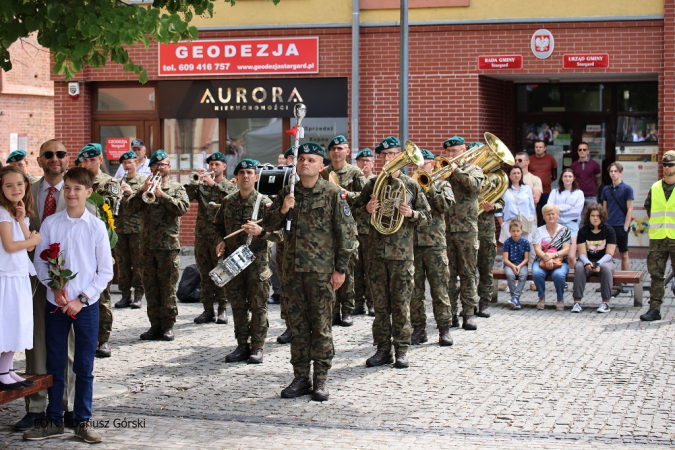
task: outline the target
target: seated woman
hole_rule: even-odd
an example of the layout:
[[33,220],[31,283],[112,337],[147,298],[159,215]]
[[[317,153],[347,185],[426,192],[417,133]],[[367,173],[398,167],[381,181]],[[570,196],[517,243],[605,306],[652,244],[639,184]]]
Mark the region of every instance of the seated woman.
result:
[[597,310],[598,313],[606,313],[610,311],[609,306],[615,269],[613,255],[616,248],[616,235],[612,226],[605,226],[607,214],[603,206],[596,203],[588,206],[584,217],[585,225],[580,229],[577,240],[578,250],[578,260],[575,265],[573,296],[574,300],[573,313],[580,313],[582,309],[580,302],[583,297],[585,287],[588,276],[599,274],[601,282],[601,296],[603,302]]
[[[549,203],[541,209],[545,224],[534,231],[531,239],[536,255],[532,271],[534,283],[537,289],[539,300],[537,304],[537,309],[543,310],[545,303],[545,277],[551,276],[556,290],[557,298],[556,310],[564,310],[563,298],[565,285],[565,279],[569,269],[567,257],[571,246],[571,234],[570,229],[558,223],[559,209],[557,205]],[[558,264],[561,259],[562,263]]]
[[556,204],[560,209],[558,223],[565,226],[570,229],[571,235],[571,247],[568,255],[571,266],[574,266],[576,262],[576,251],[578,230],[585,199],[583,191],[578,186],[576,176],[571,168],[567,168],[563,170],[559,179],[558,188],[551,191],[548,201],[549,204]]

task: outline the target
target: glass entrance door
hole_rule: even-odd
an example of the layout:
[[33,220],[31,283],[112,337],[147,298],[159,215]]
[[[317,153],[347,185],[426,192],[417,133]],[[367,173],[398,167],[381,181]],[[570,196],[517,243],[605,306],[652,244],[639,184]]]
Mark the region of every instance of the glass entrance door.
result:
[[101,169],[114,177],[119,165],[118,158],[125,152],[131,149],[131,142],[135,139],[140,139],[145,143],[146,149],[146,156],[149,158],[154,151],[159,148],[160,138],[160,128],[158,120],[139,120],[135,121],[95,121],[92,128],[93,133],[93,142],[97,142],[101,144],[103,151],[104,162]]

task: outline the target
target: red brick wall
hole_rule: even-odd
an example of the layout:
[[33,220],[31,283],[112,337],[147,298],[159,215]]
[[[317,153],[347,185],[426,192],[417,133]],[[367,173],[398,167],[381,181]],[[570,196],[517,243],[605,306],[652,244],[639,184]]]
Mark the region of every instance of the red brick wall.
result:
[[[665,0],[664,23],[664,31],[661,37],[663,41],[663,69],[660,74],[659,79],[659,103],[660,107],[659,114],[659,136],[660,140],[659,149],[660,153],[675,148],[675,88],[673,84],[675,77],[675,0]],[[659,166],[659,176],[662,176],[662,170]]]

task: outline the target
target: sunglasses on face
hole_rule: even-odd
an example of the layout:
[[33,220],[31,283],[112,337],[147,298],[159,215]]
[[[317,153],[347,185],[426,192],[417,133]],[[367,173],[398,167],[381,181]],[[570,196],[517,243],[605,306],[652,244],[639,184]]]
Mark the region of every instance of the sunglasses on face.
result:
[[51,151],[47,151],[40,156],[44,157],[47,161],[48,160],[52,159],[55,154],[58,159],[63,159],[67,156],[67,152],[65,151],[59,151],[55,152]]
[[581,148],[577,150],[579,151],[577,152],[588,152],[589,150],[590,149]]
[[524,159],[516,159],[516,162],[524,162]]
[[675,163],[663,163],[662,165],[665,167],[671,168],[675,166]]

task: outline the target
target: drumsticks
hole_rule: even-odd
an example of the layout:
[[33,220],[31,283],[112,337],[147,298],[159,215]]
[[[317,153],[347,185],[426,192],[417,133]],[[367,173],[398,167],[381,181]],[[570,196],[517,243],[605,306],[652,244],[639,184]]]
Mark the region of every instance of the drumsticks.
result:
[[[241,232],[245,230],[242,228],[224,237],[223,240],[225,240],[231,237],[236,235]],[[254,224],[258,224],[262,222],[263,220],[264,219],[260,219],[252,223]]]

